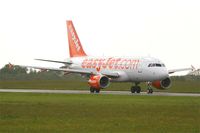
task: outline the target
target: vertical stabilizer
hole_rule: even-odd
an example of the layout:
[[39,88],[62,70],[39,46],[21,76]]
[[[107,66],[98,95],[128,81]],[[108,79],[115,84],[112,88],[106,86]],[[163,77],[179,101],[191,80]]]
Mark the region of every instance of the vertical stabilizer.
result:
[[80,41],[77,34],[72,21],[67,21],[66,24],[67,22],[67,27],[68,37],[69,47],[70,57],[76,57],[87,56],[83,49]]

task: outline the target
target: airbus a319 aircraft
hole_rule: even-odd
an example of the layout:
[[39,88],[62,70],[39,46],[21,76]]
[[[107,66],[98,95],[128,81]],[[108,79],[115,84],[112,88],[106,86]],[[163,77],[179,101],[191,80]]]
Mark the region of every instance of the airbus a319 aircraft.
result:
[[38,69],[49,70],[60,71],[66,73],[78,73],[82,75],[87,75],[89,79],[88,78],[88,83],[90,87],[90,93],[95,93],[93,92],[99,93],[101,89],[107,88],[111,82],[130,82],[134,84],[130,89],[132,93],[141,93],[141,88],[138,83],[144,82],[148,82],[147,93],[153,93],[152,86],[158,89],[168,89],[171,85],[171,81],[169,75],[175,72],[181,71],[192,70],[192,68],[188,68],[169,70],[167,69],[162,61],[158,59],[150,57],[98,57],[88,56],[85,52],[78,37],[77,33],[71,20],[66,22],[67,26],[69,49],[70,58],[66,61],[60,61],[41,59],[35,59],[37,60],[50,62],[61,63],[65,66],[58,68],[43,67],[31,66],[23,66],[25,67]]

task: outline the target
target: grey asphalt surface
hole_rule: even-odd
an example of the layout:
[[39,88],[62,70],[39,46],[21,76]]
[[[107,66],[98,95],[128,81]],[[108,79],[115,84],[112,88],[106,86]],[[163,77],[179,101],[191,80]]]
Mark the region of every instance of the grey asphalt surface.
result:
[[[90,94],[90,91],[82,90],[46,90],[30,89],[0,89],[0,92],[12,92],[10,93],[14,92],[29,93],[54,93],[71,94]],[[121,95],[143,95],[160,96],[185,96],[200,97],[200,93],[176,93],[160,92],[155,92],[152,94],[147,94],[146,92],[142,92],[139,94],[133,94],[129,91],[102,91],[98,94],[104,94]]]

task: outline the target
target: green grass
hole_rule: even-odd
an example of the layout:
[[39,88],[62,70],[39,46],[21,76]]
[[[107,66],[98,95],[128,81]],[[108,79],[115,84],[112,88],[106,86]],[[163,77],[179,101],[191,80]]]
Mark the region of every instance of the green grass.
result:
[[196,133],[200,132],[200,97],[189,97],[145,96],[132,96],[110,95],[79,95],[57,94],[45,94],[23,93],[0,93],[0,132],[5,133],[10,132],[21,133],[26,132],[31,133],[41,133],[48,132],[56,133],[60,132],[83,133],[98,133],[102,132],[109,133],[134,133],[132,132],[141,133],[163,133],[167,132],[172,133]]
[[29,80],[25,81],[0,81],[0,88],[9,89],[9,88],[22,89],[70,89],[79,90],[86,89],[84,90],[88,89],[87,81],[83,82],[85,81],[74,81],[58,80]]
[[[72,80],[74,81],[60,80],[47,80],[33,81],[29,80],[31,81],[0,81],[0,88],[9,89],[9,88],[24,89],[57,89],[76,90],[89,90],[89,85],[88,87],[87,81],[80,81]],[[199,80],[187,80],[185,81],[173,81],[172,83],[172,87],[166,90],[160,90],[154,89],[154,91],[176,92],[191,92],[200,93],[200,84]],[[130,90],[131,83],[111,83],[109,87],[104,90]],[[142,85],[141,83],[142,91],[146,91],[147,86],[144,82]]]

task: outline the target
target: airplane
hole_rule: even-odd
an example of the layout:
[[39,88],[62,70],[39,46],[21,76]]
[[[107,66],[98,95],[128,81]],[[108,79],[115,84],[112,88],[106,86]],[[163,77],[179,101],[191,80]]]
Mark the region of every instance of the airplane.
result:
[[82,46],[79,38],[72,21],[70,20],[66,21],[68,36],[69,52],[70,58],[67,59],[67,61],[61,61],[42,59],[36,59],[36,60],[49,62],[60,63],[65,65],[63,67],[57,68],[46,67],[30,66],[22,66],[25,67],[44,70],[49,70],[58,71],[62,72],[66,74],[71,73],[76,73],[88,76],[88,82],[90,89],[90,93],[99,93],[101,89],[107,88],[111,82],[130,82],[134,84],[130,87],[131,93],[140,93],[142,88],[138,85],[142,82],[148,82],[147,93],[153,93],[153,89],[152,86],[158,89],[168,89],[171,85],[170,74],[181,71],[193,70],[193,68],[188,68],[168,70],[165,65],[162,61],[156,58],[150,57],[112,57],[114,56],[108,57],[98,57],[88,56],[84,50]]

